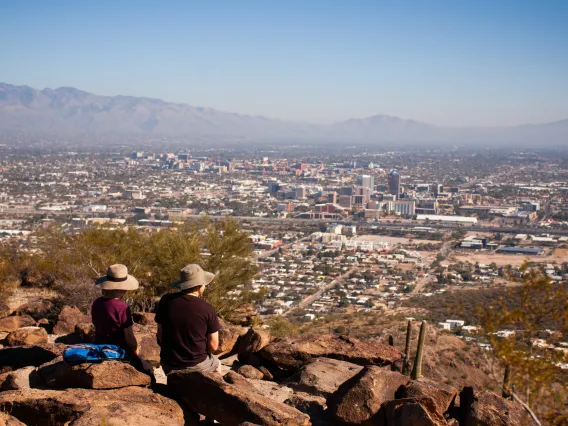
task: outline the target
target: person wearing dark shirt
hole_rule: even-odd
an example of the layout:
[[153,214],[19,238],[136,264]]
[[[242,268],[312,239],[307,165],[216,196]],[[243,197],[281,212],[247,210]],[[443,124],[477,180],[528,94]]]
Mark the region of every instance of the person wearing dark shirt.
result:
[[215,275],[202,269],[199,265],[189,264],[180,271],[180,279],[170,285],[179,292],[164,295],[159,302],[157,315],[155,319],[158,324],[158,343],[161,348],[160,356],[162,368],[166,374],[176,370],[205,371],[219,371],[220,362],[213,353],[218,349],[220,325],[215,309],[201,298],[205,288],[213,279]]
[[150,375],[151,367],[139,357],[139,347],[132,328],[133,322],[130,307],[122,299],[129,290],[135,290],[140,286],[135,277],[129,275],[126,266],[119,264],[109,266],[106,275],[98,279],[95,283],[102,291],[102,297],[97,298],[93,303],[91,310],[92,321],[95,327],[94,344],[109,344],[116,345],[126,350],[129,356],[131,364],[138,370]]

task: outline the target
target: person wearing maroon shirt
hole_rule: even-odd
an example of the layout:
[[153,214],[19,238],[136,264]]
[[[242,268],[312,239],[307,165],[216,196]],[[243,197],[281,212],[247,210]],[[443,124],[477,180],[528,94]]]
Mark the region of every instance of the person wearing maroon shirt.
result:
[[92,321],[95,327],[94,344],[109,344],[116,345],[127,351],[132,366],[141,371],[151,376],[151,366],[139,357],[139,347],[132,328],[133,322],[130,307],[122,299],[129,290],[135,290],[139,287],[139,283],[133,276],[129,275],[126,266],[119,264],[109,266],[106,275],[100,278],[95,282],[102,292],[102,297],[97,298],[93,303],[91,310]]
[[216,275],[205,271],[197,264],[189,264],[180,271],[180,279],[170,285],[178,291],[176,293],[164,295],[159,302],[157,314],[155,319],[158,324],[158,343],[161,348],[160,356],[162,368],[166,374],[176,370],[203,371],[219,371],[220,363],[217,357],[213,353],[218,349],[220,325],[215,309],[201,298],[206,287]]

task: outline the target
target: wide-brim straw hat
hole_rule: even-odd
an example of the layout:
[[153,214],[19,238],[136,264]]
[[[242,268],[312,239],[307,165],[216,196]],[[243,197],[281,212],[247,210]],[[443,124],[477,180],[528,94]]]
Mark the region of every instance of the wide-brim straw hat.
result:
[[199,286],[205,286],[209,284],[215,278],[215,274],[210,272],[204,271],[199,265],[195,264],[189,264],[180,270],[180,279],[170,284],[170,286],[178,290],[184,290],[192,288]]
[[99,278],[94,283],[103,290],[135,290],[139,288],[139,283],[137,279],[131,275],[128,274],[128,270],[126,266],[121,264],[115,264],[108,267],[106,275]]

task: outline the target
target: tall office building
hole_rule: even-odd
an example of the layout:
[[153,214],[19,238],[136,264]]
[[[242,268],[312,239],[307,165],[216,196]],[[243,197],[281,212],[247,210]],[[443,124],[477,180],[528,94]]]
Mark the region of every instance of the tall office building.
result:
[[374,182],[374,176],[370,175],[362,175],[358,177],[358,182],[359,186],[361,186],[369,188],[371,194],[375,193],[374,192],[375,187]]
[[388,178],[388,189],[390,194],[399,196],[400,192],[400,176],[398,172],[394,170],[393,170],[389,173]]

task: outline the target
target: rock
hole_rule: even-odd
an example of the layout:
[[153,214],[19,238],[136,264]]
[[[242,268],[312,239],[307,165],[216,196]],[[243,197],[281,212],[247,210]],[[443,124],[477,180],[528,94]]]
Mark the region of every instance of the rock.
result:
[[173,400],[154,393],[149,389],[137,387],[109,390],[97,390],[75,389],[67,391],[43,390],[33,389],[25,391],[12,391],[0,393],[0,411],[9,411],[12,415],[27,425],[40,425],[61,426],[69,424],[85,426],[108,424],[113,426],[124,425],[156,426],[177,425],[184,425],[183,412],[178,404]]
[[15,316],[8,316],[0,319],[0,332],[12,332],[18,330],[19,328],[26,327],[35,326],[36,322],[31,316],[27,315],[19,315]]
[[0,426],[26,426],[25,424],[21,422],[17,419],[5,413],[0,412]]
[[240,325],[248,327],[252,325],[254,318],[259,317],[255,307],[251,304],[243,304],[238,307],[232,311],[228,319],[231,323]]
[[465,387],[460,394],[460,405],[461,417],[460,424],[464,426],[515,426],[523,424],[524,411],[520,405],[504,399],[492,392],[471,387]]
[[274,380],[274,376],[272,374],[267,368],[263,366],[259,366],[258,369],[258,370],[262,372],[264,376],[263,379],[266,380],[270,380],[270,381]]
[[155,319],[156,314],[155,313],[143,312],[136,312],[132,314],[133,320],[136,323],[142,325],[150,325],[157,326],[157,322],[156,324]]
[[250,328],[244,336],[242,336],[239,342],[238,353],[238,358],[241,363],[245,364],[249,362],[251,354],[255,354],[269,344],[271,336],[267,330],[256,328]]
[[9,333],[5,340],[8,347],[9,346],[35,345],[38,344],[47,343],[48,337],[46,330],[42,328],[38,327],[25,327]]
[[4,391],[11,390],[20,390],[34,388],[43,387],[43,382],[39,376],[35,367],[31,366],[15,370],[11,372],[0,375],[0,390]]
[[149,386],[151,380],[149,376],[138,371],[129,364],[116,361],[107,361],[96,364],[89,364],[87,363],[74,366],[69,366],[59,358],[55,360],[39,367],[38,372],[48,387],[57,389],[72,388],[101,389],[111,389],[135,386]]
[[227,383],[244,387],[248,387],[250,389],[255,389],[253,385],[243,376],[231,370],[226,374],[223,378]]
[[0,318],[3,317],[5,317],[11,314],[12,310],[11,309],[7,304],[0,302]]
[[251,379],[256,379],[260,380],[263,379],[264,375],[263,373],[254,367],[250,365],[244,365],[240,366],[237,370],[237,372],[246,378]]
[[405,385],[401,386],[395,395],[396,399],[428,397],[433,401],[437,412],[442,415],[448,411],[455,400],[455,399],[459,391],[451,386],[422,377],[417,380],[411,381]]
[[62,355],[65,346],[58,344],[41,344],[39,345],[35,345],[11,347],[0,349],[0,366],[8,367],[11,369],[17,369],[29,366],[33,366],[37,367],[43,364],[51,361],[57,357]]
[[[212,372],[201,373],[197,372],[177,371],[171,373],[168,377],[168,386],[179,395],[180,401],[189,409],[228,426],[236,426],[246,422],[267,426],[286,425],[297,426],[310,424],[308,416],[302,413],[294,408],[261,395],[247,387],[225,383],[219,374]],[[187,389],[199,389],[199,398],[187,393]]]
[[332,424],[329,420],[326,411],[327,406],[326,401],[323,397],[301,392],[296,392],[284,401],[284,403],[291,406],[308,415],[313,426],[331,425]]
[[271,399],[278,402],[282,403],[290,397],[294,392],[291,388],[274,382],[252,379],[248,379],[248,381],[259,394],[263,396]]
[[213,353],[219,357],[227,356],[233,354],[238,348],[237,343],[240,337],[246,334],[247,330],[246,328],[229,324],[219,318],[219,322],[222,328],[219,331],[219,349]]
[[407,399],[399,399],[386,402],[379,413],[380,418],[373,420],[372,424],[388,426],[392,425],[397,426],[409,425],[416,426],[446,426],[447,423],[443,416],[437,412],[433,401],[428,398],[411,398]]
[[295,390],[325,397],[328,397],[336,391],[340,385],[361,371],[363,367],[348,362],[326,358],[318,358],[303,367],[288,380],[286,384]]
[[82,323],[90,323],[91,319],[89,315],[83,314],[78,308],[74,307],[64,306],[60,313],[56,324],[52,332],[57,335],[64,335],[74,333],[76,325]]
[[151,326],[143,326],[138,324],[134,324],[133,328],[140,350],[139,356],[149,363],[154,367],[160,366],[160,347],[157,342],[156,328]]
[[90,321],[85,323],[78,323],[75,327],[74,333],[78,335],[82,341],[86,342],[86,343],[94,341],[95,333],[95,326]]
[[39,327],[44,328],[48,334],[51,334],[53,329],[53,325],[49,322],[49,320],[45,318],[42,318],[38,320],[36,325]]
[[373,341],[366,342],[351,337],[330,335],[323,335],[319,336],[305,336],[293,339],[291,338],[279,339],[262,349],[258,354],[265,360],[283,370],[294,372],[315,358],[324,357],[346,361],[360,365],[374,365],[383,366],[391,364],[402,358],[402,354],[396,348]]
[[20,306],[16,309],[16,313],[20,315],[28,315],[35,319],[36,321],[42,318],[45,318],[51,321],[55,321],[59,312],[60,308],[60,302],[48,299],[42,298],[35,298],[30,300],[26,303]]
[[384,402],[394,399],[395,393],[400,386],[409,382],[409,377],[387,370],[374,366],[367,366],[359,373],[339,386],[338,390],[327,399],[328,409],[335,419],[346,424],[355,425],[363,423],[375,416]]

